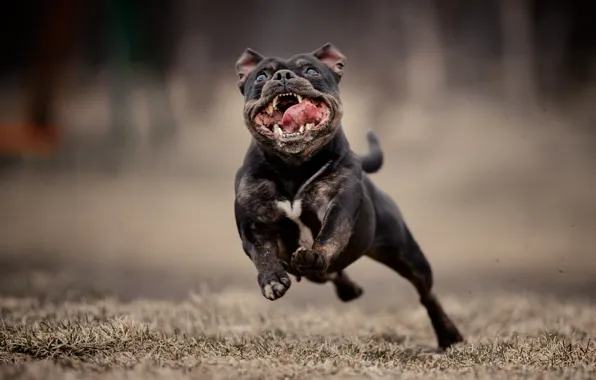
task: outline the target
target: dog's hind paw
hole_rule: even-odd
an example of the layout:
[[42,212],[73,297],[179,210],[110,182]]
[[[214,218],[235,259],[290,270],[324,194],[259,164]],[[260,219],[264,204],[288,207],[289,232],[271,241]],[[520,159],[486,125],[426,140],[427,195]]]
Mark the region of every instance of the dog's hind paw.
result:
[[363,289],[357,285],[353,283],[349,285],[339,286],[336,287],[336,293],[339,299],[344,302],[348,302],[356,299],[360,297],[363,293]]
[[455,326],[451,322],[448,327],[441,331],[438,338],[439,347],[444,350],[456,344],[464,342],[464,339],[462,335]]
[[291,281],[289,277],[285,271],[284,272],[266,273],[260,273],[258,276],[258,281],[261,288],[261,291],[264,297],[272,301],[281,298],[287,291],[291,285]]

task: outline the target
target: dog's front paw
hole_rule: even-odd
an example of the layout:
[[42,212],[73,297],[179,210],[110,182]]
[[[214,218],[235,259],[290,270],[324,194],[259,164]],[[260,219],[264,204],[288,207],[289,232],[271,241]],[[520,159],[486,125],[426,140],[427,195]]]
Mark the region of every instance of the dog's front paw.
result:
[[282,297],[291,286],[291,281],[289,277],[285,271],[277,271],[279,272],[265,273],[259,273],[258,280],[263,296],[268,299],[273,301]]
[[293,268],[303,275],[323,275],[326,271],[329,265],[327,258],[323,255],[312,250],[300,247],[293,253],[291,260],[291,264]]

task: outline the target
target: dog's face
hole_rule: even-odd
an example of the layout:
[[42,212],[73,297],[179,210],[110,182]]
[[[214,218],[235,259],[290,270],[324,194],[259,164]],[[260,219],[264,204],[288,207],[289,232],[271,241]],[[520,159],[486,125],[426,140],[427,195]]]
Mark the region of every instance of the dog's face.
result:
[[330,140],[338,129],[343,112],[338,86],[342,76],[345,58],[332,44],[327,44],[311,53],[296,55],[286,60],[278,58],[267,58],[250,49],[246,50],[236,63],[236,71],[239,77],[238,86],[245,97],[244,114],[245,123],[254,138],[266,149],[280,156],[298,158],[306,157]]

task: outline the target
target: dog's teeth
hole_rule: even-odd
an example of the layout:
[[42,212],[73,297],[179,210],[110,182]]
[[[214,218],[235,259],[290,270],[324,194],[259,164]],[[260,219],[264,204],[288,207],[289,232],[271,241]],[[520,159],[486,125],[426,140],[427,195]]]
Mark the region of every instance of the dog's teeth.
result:
[[301,133],[298,132],[288,133],[279,132],[277,133],[281,133],[281,137],[285,138],[289,138],[296,137],[300,136]]
[[277,106],[278,100],[280,96],[279,95],[275,97],[272,103],[272,109],[277,109]]
[[300,127],[299,132],[302,133],[304,132],[305,126],[303,125],[301,126]]
[[306,128],[307,130],[311,130],[314,126],[314,123],[308,123],[307,125],[306,123]]
[[303,100],[302,96],[298,95],[296,95],[297,98],[299,103],[301,103]]
[[274,127],[274,133],[276,136],[277,137],[282,136],[283,132],[279,125],[277,124],[275,124]]
[[266,112],[269,114],[267,115],[271,115],[273,112],[273,108],[274,108],[272,104],[269,104],[269,105],[266,110]]

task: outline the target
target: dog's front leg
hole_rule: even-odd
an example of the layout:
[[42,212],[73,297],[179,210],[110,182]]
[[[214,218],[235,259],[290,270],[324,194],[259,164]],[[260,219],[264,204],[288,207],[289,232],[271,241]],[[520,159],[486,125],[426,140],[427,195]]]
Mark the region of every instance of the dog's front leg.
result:
[[329,266],[333,260],[348,244],[361,208],[363,197],[363,190],[361,182],[354,179],[338,185],[339,190],[335,196],[327,206],[320,231],[315,239],[312,249],[302,247],[296,250],[292,256],[292,266],[300,273],[306,275],[324,275]]
[[240,225],[240,231],[243,249],[255,265],[258,274],[257,279],[263,296],[270,300],[275,300],[282,297],[291,286],[291,281],[286,271],[283,267],[278,257],[278,249],[276,237],[274,233],[265,227],[257,228],[254,223],[247,222]]

